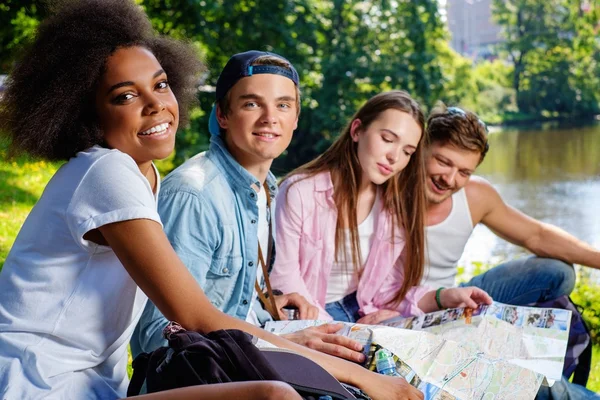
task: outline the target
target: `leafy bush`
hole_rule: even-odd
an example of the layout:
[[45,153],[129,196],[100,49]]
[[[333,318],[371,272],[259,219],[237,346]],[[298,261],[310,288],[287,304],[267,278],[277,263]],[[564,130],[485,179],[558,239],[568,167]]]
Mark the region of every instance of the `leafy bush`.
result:
[[577,285],[571,296],[572,300],[583,309],[582,315],[589,329],[594,345],[600,345],[600,291],[598,291],[598,285],[594,282],[594,278],[592,278],[590,269],[579,268],[578,273]]

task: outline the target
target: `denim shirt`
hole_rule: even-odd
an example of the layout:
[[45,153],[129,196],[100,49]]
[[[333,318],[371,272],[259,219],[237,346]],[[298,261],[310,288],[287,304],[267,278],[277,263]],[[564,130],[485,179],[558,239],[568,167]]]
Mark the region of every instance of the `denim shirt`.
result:
[[[255,285],[258,262],[258,216],[257,193],[252,186],[261,187],[260,182],[236,161],[227,150],[221,137],[212,136],[209,150],[192,158],[169,174],[162,183],[158,204],[158,210],[168,238],[177,254],[198,282],[213,305],[220,310],[245,321],[255,294]],[[154,304],[149,301],[136,328],[131,341],[131,347],[134,357],[141,352],[148,352],[166,344],[161,332],[168,322]],[[275,177],[269,172],[266,182],[272,199],[271,209],[267,211],[267,219],[273,214],[277,189]],[[271,258],[268,263],[269,272],[272,267],[275,253],[274,244]],[[266,314],[258,312],[259,320]],[[190,312],[197,310],[191,303]]]

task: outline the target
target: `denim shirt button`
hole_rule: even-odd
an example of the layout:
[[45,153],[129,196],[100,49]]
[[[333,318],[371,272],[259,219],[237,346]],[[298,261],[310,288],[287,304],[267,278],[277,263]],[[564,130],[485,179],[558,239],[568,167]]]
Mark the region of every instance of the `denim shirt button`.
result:
[[243,302],[242,300],[243,305],[247,305],[248,303],[248,301],[244,299]]
[[255,197],[255,193],[253,192],[251,192],[250,195],[251,198],[254,198]]
[[254,265],[253,261],[251,261],[247,264],[251,267]]
[[223,268],[222,272],[224,273],[228,273],[229,269],[226,267],[224,268]]
[[253,218],[251,221],[252,224],[255,224],[256,222],[255,218],[254,220]]

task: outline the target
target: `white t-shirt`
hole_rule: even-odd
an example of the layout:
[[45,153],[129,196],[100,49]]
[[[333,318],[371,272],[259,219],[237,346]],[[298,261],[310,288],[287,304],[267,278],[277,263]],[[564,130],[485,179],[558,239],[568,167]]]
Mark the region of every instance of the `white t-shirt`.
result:
[[[345,232],[345,240],[344,244],[347,257],[346,261],[341,253],[340,260],[333,263],[330,273],[329,280],[327,286],[326,303],[335,302],[341,300],[347,295],[356,291],[358,287],[358,274],[352,262],[351,254],[352,250],[350,235],[348,228]],[[379,199],[378,196],[368,216],[358,227],[359,244],[362,257],[362,265],[366,261],[369,254],[374,232],[375,216],[378,212],[378,207]]]
[[[264,257],[264,261],[268,263],[267,257],[268,251],[268,246],[269,228],[267,216],[267,199],[264,187],[261,187],[257,197],[258,213],[258,240]],[[255,310],[255,307],[260,307],[258,300],[258,295],[254,289],[252,303],[247,316],[246,321],[256,326],[260,326],[261,325]],[[259,260],[257,260],[257,270],[256,279],[262,286],[263,280],[263,275],[262,267]]]
[[109,223],[134,219],[150,219],[161,223],[156,210],[156,199],[147,180],[131,157],[119,151],[94,147],[78,154],[56,172],[23,225],[0,273],[0,399],[112,399],[125,396],[128,383],[127,372],[127,346],[147,299],[128,274],[111,248],[82,239],[85,233]]

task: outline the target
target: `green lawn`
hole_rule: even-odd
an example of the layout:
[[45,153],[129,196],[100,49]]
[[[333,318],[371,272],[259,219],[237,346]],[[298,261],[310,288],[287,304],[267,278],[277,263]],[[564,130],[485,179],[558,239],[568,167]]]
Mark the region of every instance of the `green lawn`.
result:
[[33,161],[23,157],[10,161],[6,161],[6,152],[5,148],[0,148],[0,268],[1,268],[20,228],[30,210],[42,193],[47,182],[58,168],[60,164],[41,161]]
[[589,380],[586,387],[595,392],[600,392],[600,346],[596,345],[593,347],[592,360],[592,365]]
[[[41,161],[34,161],[24,157],[12,160],[6,160],[6,149],[0,145],[0,270],[20,228],[30,210],[42,193],[46,184],[61,164]],[[593,355],[593,363],[588,388],[595,391],[600,391],[600,347],[595,345]],[[482,263],[480,268],[485,269]]]

